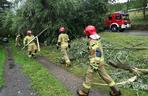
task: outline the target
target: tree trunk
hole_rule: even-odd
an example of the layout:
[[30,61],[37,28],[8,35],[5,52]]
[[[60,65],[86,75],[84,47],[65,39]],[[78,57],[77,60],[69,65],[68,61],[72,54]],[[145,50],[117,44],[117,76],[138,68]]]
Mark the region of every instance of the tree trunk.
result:
[[144,0],[143,5],[143,16],[145,20],[146,18],[146,12],[147,0]]
[[128,0],[127,3],[127,9],[126,9],[128,13],[129,7],[129,2],[131,1]]
[[144,6],[143,11],[143,16],[145,20],[146,17],[145,10],[146,8]]

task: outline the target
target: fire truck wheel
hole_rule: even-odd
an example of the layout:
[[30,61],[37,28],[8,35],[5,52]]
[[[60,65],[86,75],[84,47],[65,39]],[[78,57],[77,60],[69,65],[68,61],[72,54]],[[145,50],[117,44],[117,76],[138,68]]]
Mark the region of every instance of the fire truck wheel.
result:
[[112,25],[111,28],[112,33],[113,32],[117,32],[118,31],[118,27],[116,25]]
[[123,32],[124,32],[125,29],[121,29],[118,31]]

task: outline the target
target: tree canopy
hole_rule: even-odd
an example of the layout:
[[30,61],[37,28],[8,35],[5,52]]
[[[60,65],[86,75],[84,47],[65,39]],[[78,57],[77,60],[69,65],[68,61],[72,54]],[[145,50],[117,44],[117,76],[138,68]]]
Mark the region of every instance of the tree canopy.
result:
[[[123,10],[121,11],[127,11],[131,9],[137,9],[138,11],[138,9],[143,11],[143,16],[145,20],[146,16],[146,9],[148,2],[148,0],[126,0],[129,2],[123,3],[110,4],[111,9],[109,10],[112,12]],[[116,1],[118,0],[114,0],[114,2]]]
[[[3,24],[4,23],[3,20],[5,16],[5,12],[10,9],[12,4],[6,0],[0,0],[0,31],[3,32],[3,26],[8,26]],[[9,18],[10,18],[10,17],[9,16]]]
[[107,10],[107,4],[108,0],[25,0],[25,2],[23,2],[23,4],[20,3],[24,0],[16,0],[15,5],[19,4],[20,5],[21,4],[15,11],[9,11],[5,12],[5,15],[2,20],[3,24],[2,28],[6,30],[5,31],[12,33],[18,33],[16,32],[24,33],[29,29],[33,30],[33,33],[37,34],[47,26],[49,27],[49,31],[48,29],[46,33],[45,31],[44,37],[48,37],[52,40],[54,41],[57,33],[58,35],[58,30],[60,26],[64,26],[69,30],[67,30],[71,37],[78,36],[79,36],[84,33],[83,32],[84,26],[91,24],[96,25],[99,30],[102,29],[103,29],[102,23],[104,14],[106,14]]
[[3,10],[9,9],[11,7],[11,3],[6,0],[1,0],[0,3],[0,13],[3,12],[5,11]]

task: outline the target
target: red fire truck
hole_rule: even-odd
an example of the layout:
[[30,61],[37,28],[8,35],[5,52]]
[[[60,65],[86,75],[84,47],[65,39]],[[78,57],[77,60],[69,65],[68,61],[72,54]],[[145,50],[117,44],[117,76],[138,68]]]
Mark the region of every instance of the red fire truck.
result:
[[106,18],[104,22],[105,28],[109,28],[111,31],[115,32],[119,31],[122,32],[126,29],[129,29],[131,27],[131,23],[129,18],[129,14],[127,13],[122,12],[118,11],[120,12],[115,12],[110,15]]

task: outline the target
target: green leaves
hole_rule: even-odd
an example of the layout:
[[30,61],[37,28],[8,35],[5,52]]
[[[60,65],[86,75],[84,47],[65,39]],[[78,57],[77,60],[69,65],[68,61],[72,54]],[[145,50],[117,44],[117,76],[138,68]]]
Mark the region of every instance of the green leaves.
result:
[[[108,60],[112,60],[118,62],[120,62],[116,59],[118,58],[124,63],[129,65],[130,66],[134,66],[140,68],[148,68],[147,61],[148,63],[148,59],[144,59],[147,57],[145,57],[148,51],[146,50],[140,50],[130,49],[130,47],[137,47],[148,46],[146,42],[148,41],[147,37],[128,36],[126,35],[121,36],[121,34],[113,33],[115,34],[107,33],[103,33],[102,42],[104,49],[105,62],[108,63]],[[88,58],[87,43],[87,39],[83,38],[80,38],[80,39],[73,40],[71,44],[71,48],[69,51],[70,58],[78,65],[74,65],[76,66],[80,66],[84,67],[81,69],[84,69],[87,65],[89,62]],[[130,73],[129,71],[125,71],[121,69],[116,69],[108,65],[106,68],[108,72],[111,76],[116,82],[120,82],[124,80],[126,80],[135,75],[135,74]],[[119,87],[127,88],[131,88],[134,90],[148,90],[147,81],[148,83],[148,76],[146,75],[140,75],[142,76],[138,77],[138,80],[130,84],[124,85]],[[102,34],[101,35],[102,37]],[[115,38],[112,38],[113,37]]]
[[99,26],[98,29],[103,29],[102,26],[103,15],[107,12],[106,1],[106,0],[59,0],[27,0],[24,2],[20,0],[16,0],[15,4],[13,5],[19,5],[19,4],[16,3],[24,3],[20,5],[20,7],[13,12],[9,11],[6,13],[7,17],[4,16],[3,18],[6,18],[2,21],[6,24],[3,25],[3,29],[5,29],[5,31],[13,32],[14,35],[17,32],[23,33],[27,31],[25,30],[31,29],[35,35],[36,34],[37,34],[42,30],[48,25],[49,26],[49,30],[46,31],[44,35],[40,38],[38,39],[42,40],[42,42],[47,39],[47,41],[49,41],[53,43],[56,41],[59,27],[62,26],[64,26],[68,28],[68,34],[72,34],[70,36],[70,38],[74,38],[83,34],[83,29],[86,25],[91,24],[98,26]]

